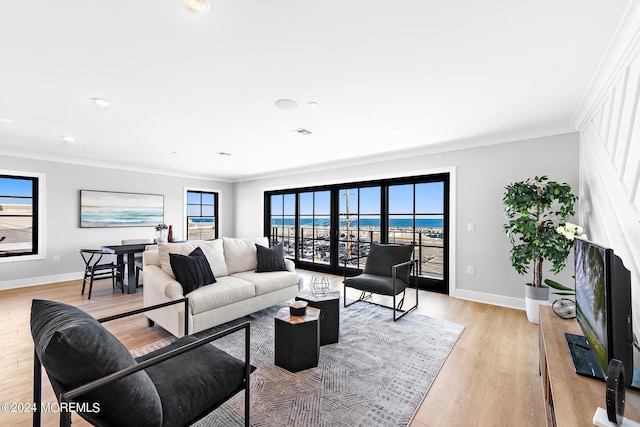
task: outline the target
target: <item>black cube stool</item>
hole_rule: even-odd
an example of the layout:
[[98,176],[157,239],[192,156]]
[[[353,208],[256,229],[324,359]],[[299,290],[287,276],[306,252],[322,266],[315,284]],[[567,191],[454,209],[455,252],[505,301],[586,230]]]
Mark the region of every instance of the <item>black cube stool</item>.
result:
[[312,307],[307,307],[305,316],[291,316],[288,306],[279,310],[275,317],[275,365],[279,366],[292,372],[296,372],[318,366],[320,347],[319,341],[320,333],[320,310]]
[[304,289],[297,294],[296,299],[308,302],[308,306],[321,309],[320,320],[320,346],[328,344],[337,343],[339,340],[340,306],[339,300],[341,292],[337,291],[328,292],[326,296],[316,296],[308,289]]

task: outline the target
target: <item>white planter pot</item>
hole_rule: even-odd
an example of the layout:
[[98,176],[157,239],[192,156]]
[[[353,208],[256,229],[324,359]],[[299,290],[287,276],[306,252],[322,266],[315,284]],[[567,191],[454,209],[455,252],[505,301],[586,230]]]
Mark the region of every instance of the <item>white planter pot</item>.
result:
[[527,317],[530,322],[535,324],[539,324],[539,304],[548,304],[550,289],[548,286],[544,285],[540,288],[532,286],[529,284],[525,284],[525,305]]

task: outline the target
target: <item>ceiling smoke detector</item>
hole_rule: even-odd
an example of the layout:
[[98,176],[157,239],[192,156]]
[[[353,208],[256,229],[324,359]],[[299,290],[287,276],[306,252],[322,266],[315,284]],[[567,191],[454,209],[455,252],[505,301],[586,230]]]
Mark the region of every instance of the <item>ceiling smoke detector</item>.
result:
[[291,131],[292,132],[296,132],[302,135],[309,135],[313,133],[311,131],[304,128],[299,128]]

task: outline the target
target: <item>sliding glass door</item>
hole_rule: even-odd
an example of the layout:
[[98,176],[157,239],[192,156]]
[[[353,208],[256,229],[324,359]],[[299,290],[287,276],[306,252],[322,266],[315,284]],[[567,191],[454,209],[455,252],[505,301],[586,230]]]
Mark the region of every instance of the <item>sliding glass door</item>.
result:
[[415,275],[418,287],[448,293],[448,254],[449,174],[434,175],[334,185],[300,189],[289,189],[265,193],[265,231],[273,243],[283,243],[286,255],[295,261],[300,268],[337,274],[356,274],[364,269],[372,242],[414,245],[414,258],[420,261]]

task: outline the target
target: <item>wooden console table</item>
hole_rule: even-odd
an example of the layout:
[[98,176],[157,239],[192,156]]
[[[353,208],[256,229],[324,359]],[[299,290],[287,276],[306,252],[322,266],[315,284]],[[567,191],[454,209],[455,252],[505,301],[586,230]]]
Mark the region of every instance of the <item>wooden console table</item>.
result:
[[[581,330],[576,320],[568,320],[562,319],[555,315],[550,306],[540,306],[539,340],[540,358],[540,368],[542,379],[543,393],[547,422],[547,426],[569,427],[593,425],[593,416],[599,406],[606,409],[605,396],[605,383],[601,381],[576,374],[565,338],[565,332],[582,335]],[[634,390],[626,389],[625,417],[637,422],[640,421],[640,392]]]

